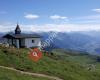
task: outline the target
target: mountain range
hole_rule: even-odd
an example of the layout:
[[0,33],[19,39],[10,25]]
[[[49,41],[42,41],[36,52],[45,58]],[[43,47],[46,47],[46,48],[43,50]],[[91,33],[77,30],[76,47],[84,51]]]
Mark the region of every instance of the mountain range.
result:
[[[47,50],[51,50],[55,48],[60,48],[68,50],[68,49],[72,50],[81,51],[87,52],[91,54],[98,54],[96,55],[100,54],[100,36],[99,38],[100,32],[98,31],[86,31],[82,32],[34,32],[42,36],[42,42],[48,42],[48,45],[44,48]],[[0,33],[0,37],[3,37],[1,36],[5,33]],[[33,34],[33,32],[28,32],[31,33]],[[0,38],[1,39],[0,41],[2,41],[2,38]]]
[[56,36],[52,38],[52,37],[51,36],[54,34],[55,34],[55,32],[42,32],[37,34],[41,34],[39,35],[43,36],[43,41],[45,41],[51,37],[52,39],[52,42],[51,40],[49,41],[50,45],[47,46],[47,49],[59,48],[66,49],[74,50],[83,51],[87,52],[91,54],[100,54],[100,36],[99,38],[100,32],[96,31],[91,31],[89,32],[57,32],[59,33],[56,32]]

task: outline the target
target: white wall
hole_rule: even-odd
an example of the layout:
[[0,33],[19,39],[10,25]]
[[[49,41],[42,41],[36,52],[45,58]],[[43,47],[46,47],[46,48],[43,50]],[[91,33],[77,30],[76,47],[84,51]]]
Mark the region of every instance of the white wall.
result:
[[[35,46],[41,47],[41,39],[39,38],[26,38],[25,41],[25,45],[27,48],[32,47],[37,47]],[[32,40],[34,40],[34,43],[32,43]]]
[[16,47],[19,48],[19,41],[20,40],[16,39]]

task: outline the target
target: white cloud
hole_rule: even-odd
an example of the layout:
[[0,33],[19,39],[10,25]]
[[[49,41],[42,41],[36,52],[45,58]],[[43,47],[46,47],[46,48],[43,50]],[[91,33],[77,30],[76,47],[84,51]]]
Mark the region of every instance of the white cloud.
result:
[[[93,14],[95,15],[90,15],[84,16],[73,18],[71,19],[78,20],[79,20],[79,22],[83,20],[83,21],[86,20],[84,21],[89,21],[89,19],[91,23],[91,20],[98,20],[100,21],[100,14]],[[95,12],[100,13],[100,9],[99,8],[97,9],[90,9]],[[97,21],[95,21],[95,22],[96,22]]]
[[36,19],[40,17],[37,15],[32,14],[28,14],[24,16],[25,18],[30,19]]
[[91,15],[79,17],[73,18],[71,19],[78,20],[100,20],[100,14],[96,15]]
[[99,12],[100,14],[100,9],[99,8],[97,9],[92,9],[92,11]]
[[92,15],[88,16],[84,17],[84,18],[89,19],[100,19],[100,15]]
[[12,25],[0,25],[0,32],[10,32],[14,31],[14,28],[16,28]]
[[[58,24],[60,25],[56,24],[49,24],[35,25],[27,25],[19,24],[22,31],[31,32],[29,31],[35,32],[39,32],[44,31],[45,32],[52,31],[65,32],[78,31],[94,31],[92,30],[96,31],[100,31],[100,24]],[[0,27],[0,32],[7,32],[14,31],[15,27],[16,29],[16,24],[6,24],[8,25],[4,24],[5,25],[1,24]]]
[[66,19],[68,18],[64,16],[54,15],[49,17],[52,19]]
[[35,25],[31,26],[31,31],[39,31],[37,32],[44,31],[52,31],[65,32],[78,31],[89,31],[93,30],[97,31],[100,30],[100,24],[97,25],[93,24],[95,25],[85,24],[86,25],[82,24],[78,25],[80,24],[66,24],[62,25],[64,24],[59,25],[55,24],[44,24],[46,25],[42,25],[38,26],[40,25]]

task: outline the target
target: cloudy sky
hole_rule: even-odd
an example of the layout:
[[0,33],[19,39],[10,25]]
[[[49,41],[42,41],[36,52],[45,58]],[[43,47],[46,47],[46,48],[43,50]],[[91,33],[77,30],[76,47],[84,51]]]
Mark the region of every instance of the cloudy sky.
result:
[[0,0],[0,32],[4,32],[11,31],[15,29],[17,23],[19,23],[20,26],[23,31],[63,31],[67,32],[74,31],[88,31],[95,30],[100,31],[100,0]]

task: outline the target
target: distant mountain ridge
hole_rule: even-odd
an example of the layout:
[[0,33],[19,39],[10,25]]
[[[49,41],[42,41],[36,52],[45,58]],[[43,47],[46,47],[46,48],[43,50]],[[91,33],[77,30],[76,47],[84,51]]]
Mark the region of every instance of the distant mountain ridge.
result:
[[[48,50],[50,47],[50,49],[55,48],[60,48],[67,49],[76,50],[88,52],[92,54],[99,54],[100,50],[99,51],[100,47],[100,39],[98,35],[97,37],[97,33],[95,36],[91,31],[91,35],[90,36],[87,32],[82,33],[84,32],[69,32],[71,33],[63,32],[58,32],[57,35],[53,40],[54,41],[50,43],[50,46],[48,46]],[[50,35],[55,32],[46,32],[44,33],[43,31],[42,33],[38,33],[43,36],[43,41],[49,37],[49,35]],[[93,37],[92,35],[93,34]]]
[[[87,32],[58,32],[56,36],[56,37],[53,38],[52,42],[50,42],[50,46],[46,47],[47,50],[49,50],[57,48],[67,49],[76,50],[83,51],[93,54],[100,54],[100,36],[99,38],[100,32],[98,31],[89,31],[91,32],[85,31]],[[44,41],[50,37],[48,36],[50,36],[54,33],[56,32],[28,32],[30,33],[34,33],[32,34],[36,33],[42,36],[42,41]],[[0,36],[4,35],[2,34],[4,33],[0,33]]]

